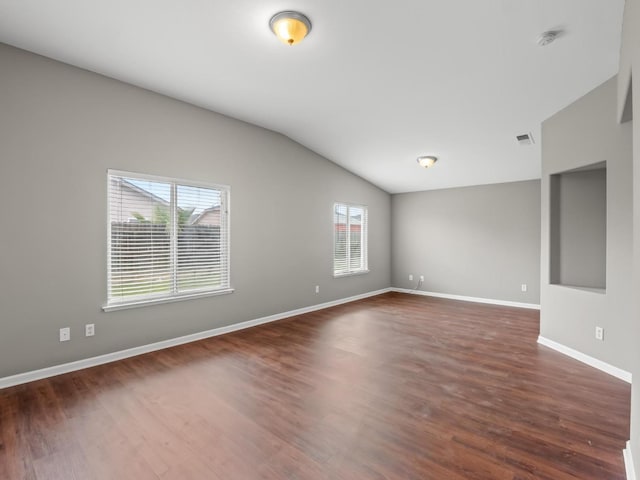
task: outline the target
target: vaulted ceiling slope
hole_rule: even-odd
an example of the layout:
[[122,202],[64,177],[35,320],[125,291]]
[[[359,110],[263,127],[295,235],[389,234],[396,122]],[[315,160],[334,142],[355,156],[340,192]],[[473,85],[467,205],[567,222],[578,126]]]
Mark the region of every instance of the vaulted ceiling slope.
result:
[[[540,178],[540,122],[617,73],[624,0],[299,0],[293,3],[280,0],[0,0],[0,41],[121,80],[280,132],[391,193]],[[267,24],[274,13],[293,8],[309,16],[314,28],[302,44],[290,48],[276,40]],[[544,48],[536,44],[537,37],[545,30],[562,30],[561,38]],[[436,155],[441,159],[432,169],[421,169],[415,161],[418,155]],[[531,132],[536,143],[528,148],[518,145],[515,135]]]

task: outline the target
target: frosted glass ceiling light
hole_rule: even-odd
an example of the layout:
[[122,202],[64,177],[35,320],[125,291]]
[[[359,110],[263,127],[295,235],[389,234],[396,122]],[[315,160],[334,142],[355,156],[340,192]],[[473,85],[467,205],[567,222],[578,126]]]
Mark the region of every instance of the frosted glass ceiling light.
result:
[[437,161],[437,157],[433,156],[422,156],[417,158],[417,163],[421,166],[425,168],[429,168],[433,166]]
[[307,17],[300,13],[292,11],[284,11],[273,16],[270,21],[270,28],[278,38],[284,43],[290,45],[294,45],[300,43],[308,34],[311,30],[311,23]]

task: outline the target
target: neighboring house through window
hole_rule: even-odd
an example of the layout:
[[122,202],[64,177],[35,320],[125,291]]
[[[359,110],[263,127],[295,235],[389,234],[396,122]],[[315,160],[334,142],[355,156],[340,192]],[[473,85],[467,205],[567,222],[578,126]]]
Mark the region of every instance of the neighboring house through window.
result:
[[228,215],[229,187],[202,184],[167,178],[109,170],[108,175],[109,206],[108,263],[108,298],[105,310],[220,293],[230,293]]
[[367,233],[367,208],[363,206],[335,203],[334,208],[334,276],[340,276],[368,272]]

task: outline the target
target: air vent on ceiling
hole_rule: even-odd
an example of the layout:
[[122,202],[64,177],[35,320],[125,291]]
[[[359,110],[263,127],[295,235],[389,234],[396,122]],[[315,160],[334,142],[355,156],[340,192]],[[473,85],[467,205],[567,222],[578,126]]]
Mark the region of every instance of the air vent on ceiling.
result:
[[564,32],[561,30],[551,30],[543,32],[537,39],[537,44],[542,47],[546,46],[553,42],[561,36]]
[[532,145],[534,142],[532,135],[528,133],[526,134],[517,135],[516,138],[518,142],[521,146],[525,146]]

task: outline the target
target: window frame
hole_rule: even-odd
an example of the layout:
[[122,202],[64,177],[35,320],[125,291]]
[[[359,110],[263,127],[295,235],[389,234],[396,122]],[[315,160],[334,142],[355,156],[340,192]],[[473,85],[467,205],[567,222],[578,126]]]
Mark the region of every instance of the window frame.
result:
[[[333,205],[332,219],[333,231],[333,265],[332,269],[334,278],[338,278],[350,276],[366,274],[370,272],[368,261],[368,208],[366,205],[341,202],[335,202]],[[340,206],[346,208],[347,229],[350,225],[349,221],[350,217],[349,212],[351,208],[358,208],[363,210],[363,218],[361,221],[361,233],[360,233],[362,264],[360,268],[356,269],[351,269],[351,240],[350,235],[346,235],[346,240],[345,251],[347,256],[345,262],[347,269],[337,271],[335,266],[337,250],[336,234],[336,209]]]
[[[228,294],[235,291],[231,286],[231,250],[230,233],[231,217],[230,198],[231,188],[227,185],[170,177],[112,169],[107,169],[107,247],[107,300],[101,309],[105,312],[187,300],[198,298]],[[171,285],[173,290],[165,295],[137,296],[131,300],[111,299],[110,285],[112,272],[112,252],[111,243],[112,239],[111,204],[111,179],[114,177],[128,178],[138,180],[170,184],[171,194],[171,201],[170,199],[172,224],[170,235],[170,269],[172,273]],[[181,292],[176,291],[176,281],[175,277],[177,266],[177,242],[175,218],[175,197],[178,187],[190,187],[211,189],[219,191],[221,199],[220,217],[221,237],[220,241],[221,249],[225,258],[225,274],[226,282],[220,288],[203,289]]]

